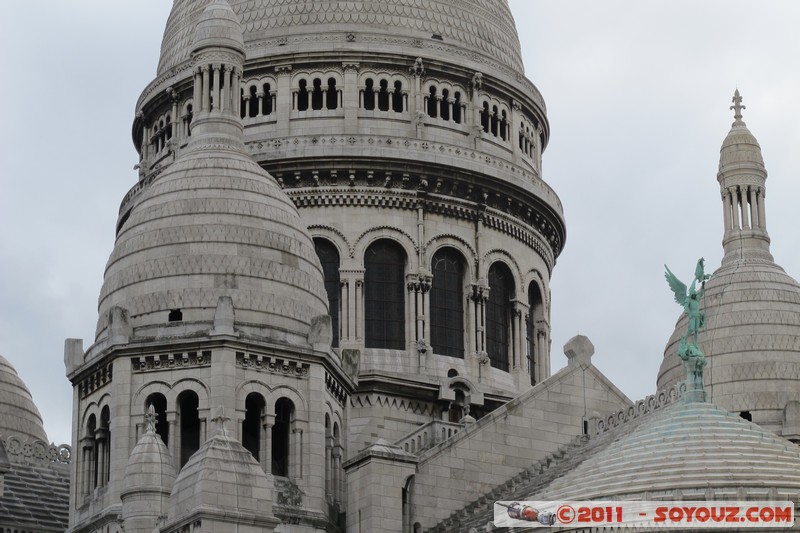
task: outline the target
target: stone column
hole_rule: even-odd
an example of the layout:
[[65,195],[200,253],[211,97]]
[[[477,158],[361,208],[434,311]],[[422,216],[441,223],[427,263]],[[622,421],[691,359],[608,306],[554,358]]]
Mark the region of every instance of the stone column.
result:
[[106,483],[106,474],[108,467],[106,452],[107,452],[108,440],[108,431],[101,428],[95,431],[95,446],[97,451],[96,455],[97,465],[97,473],[96,486],[104,486]]
[[213,81],[211,103],[212,101],[210,110],[221,111],[222,107],[221,96],[222,92],[221,87],[221,64],[212,64],[213,74]]
[[261,459],[262,466],[267,473],[272,473],[272,429],[274,425],[275,415],[268,412],[262,417],[264,434],[263,437],[264,445],[263,452]]
[[765,204],[764,206],[765,193],[765,189],[759,189],[757,197],[758,204],[759,222],[759,227],[764,231],[766,231]]
[[726,233],[732,229],[731,212],[731,200],[729,191],[727,189],[722,192],[724,219],[724,228]]
[[193,99],[194,109],[198,111],[202,110],[202,104],[201,106],[202,95],[203,71],[200,67],[194,69],[194,78]]
[[739,231],[742,227],[740,221],[740,209],[738,195],[738,188],[734,187],[731,190],[731,197],[733,216],[733,229]]
[[201,105],[199,111],[208,112],[210,109],[210,81],[209,66],[204,64],[201,68],[202,72],[202,82],[201,91],[202,100]]
[[180,144],[180,139],[181,137],[179,125],[178,107],[180,95],[173,91],[172,96],[172,107],[171,118],[172,138],[177,148]]
[[343,449],[341,445],[337,444],[332,449],[333,475],[333,501],[337,504],[341,505],[342,502],[343,486],[342,465],[343,461]]
[[333,455],[332,451],[334,446],[334,438],[330,433],[330,429],[326,427],[325,446],[325,495],[327,501],[334,501],[334,478]]
[[292,429],[292,441],[290,445],[290,452],[293,458],[292,467],[289,474],[296,480],[303,479],[303,429],[296,427]]
[[741,200],[742,229],[750,229],[749,215],[748,196],[748,187],[742,187],[740,192]]
[[278,110],[277,123],[277,135],[288,135],[290,130],[290,116],[293,109],[293,97],[291,85],[291,73],[292,69],[291,65],[283,65],[274,67],[277,78],[277,101],[274,107]]
[[93,471],[94,470],[93,459],[95,442],[93,436],[88,436],[81,439],[82,457],[81,482],[81,494],[87,496],[93,491]]
[[343,62],[342,65],[344,73],[344,87],[346,90],[342,96],[342,107],[344,108],[345,126],[344,130],[346,135],[351,135],[358,132],[358,113],[360,108],[363,107],[363,90],[356,90],[358,87],[359,62]]
[[757,201],[757,195],[756,188],[752,187],[749,187],[750,216],[751,222],[751,228],[755,229],[755,228],[759,227],[759,215]]
[[172,458],[173,465],[177,472],[180,467],[180,438],[178,424],[177,425],[178,415],[176,411],[166,411],[166,422],[168,425],[168,442],[166,444]]

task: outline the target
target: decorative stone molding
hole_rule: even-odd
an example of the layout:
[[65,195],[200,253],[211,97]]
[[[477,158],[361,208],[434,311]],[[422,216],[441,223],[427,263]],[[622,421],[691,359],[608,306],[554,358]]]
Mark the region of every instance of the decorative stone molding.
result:
[[593,418],[593,427],[590,431],[592,436],[598,436],[617,429],[627,423],[649,415],[674,403],[684,396],[687,390],[686,384],[682,382],[670,388],[660,391],[655,394],[637,402],[635,405],[622,409],[603,418]]
[[325,382],[327,391],[334,397],[341,406],[345,406],[346,401],[348,396],[346,391],[342,385],[338,383],[336,379],[327,372],[326,371],[325,378]]
[[44,464],[49,463],[70,464],[72,452],[71,446],[64,444],[60,445],[50,444],[42,440],[36,439],[31,439],[23,440],[13,435],[5,437],[0,436],[0,445],[2,445],[12,462],[40,463]]
[[288,376],[300,379],[307,379],[309,376],[310,368],[310,364],[287,359],[282,357],[251,354],[246,354],[243,352],[236,352],[236,364],[241,367],[276,374]]
[[85,398],[95,392],[107,386],[112,382],[113,374],[113,365],[110,362],[97,368],[81,381],[78,386],[79,390],[79,394],[81,398]]
[[190,352],[140,356],[141,357],[131,359],[134,372],[140,372],[164,370],[169,370],[177,368],[198,367],[207,367],[211,365],[211,351],[205,351],[201,352]]

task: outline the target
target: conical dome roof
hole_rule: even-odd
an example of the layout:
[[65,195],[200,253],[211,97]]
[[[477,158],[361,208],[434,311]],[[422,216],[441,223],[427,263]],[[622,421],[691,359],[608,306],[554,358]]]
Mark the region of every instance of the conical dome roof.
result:
[[748,499],[766,499],[768,489],[776,489],[780,498],[796,500],[800,493],[800,447],[732,414],[707,403],[679,401],[622,436],[566,474],[549,485],[539,497],[550,500],[621,499],[643,499],[645,495],[670,494],[679,489],[687,499],[700,499],[711,490],[717,499],[733,499],[743,491]]
[[6,438],[10,436],[14,436],[24,439],[39,439],[47,442],[47,436],[43,426],[42,418],[27,387],[19,377],[15,369],[4,357],[0,355],[0,437]]
[[[484,56],[487,63],[497,63],[523,73],[520,46],[513,18],[506,0],[464,0],[457,2],[450,0],[393,0],[317,1],[295,0],[231,0],[231,5],[242,21],[248,61],[287,43],[286,38],[302,38],[304,51],[316,48],[324,51],[332,46],[353,46],[353,50],[364,49],[365,45],[408,49],[406,42],[414,39],[463,50],[463,56],[470,58],[476,54]],[[163,38],[158,69],[159,76],[188,60],[195,26],[201,13],[211,0],[175,0]]]

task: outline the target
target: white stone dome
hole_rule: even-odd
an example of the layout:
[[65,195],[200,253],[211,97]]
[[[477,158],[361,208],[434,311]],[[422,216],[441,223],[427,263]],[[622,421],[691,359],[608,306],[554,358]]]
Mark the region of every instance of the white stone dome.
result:
[[[487,58],[487,62],[497,63],[523,73],[521,51],[516,29],[507,0],[393,0],[318,1],[296,0],[230,0],[231,7],[238,15],[243,27],[248,60],[258,57],[268,48],[281,46],[281,37],[304,35],[307,48],[317,47],[329,51],[333,42],[339,47],[348,45],[347,34],[355,34],[355,49],[364,48],[364,42],[358,43],[358,33],[369,34],[369,46],[392,45],[393,38],[414,38],[458,47]],[[158,69],[159,76],[188,60],[195,26],[209,0],[175,0],[163,38]],[[397,47],[408,50],[403,43]]]
[[192,50],[197,51],[207,47],[214,47],[231,48],[244,54],[245,50],[241,26],[239,20],[226,0],[215,0],[203,10],[200,18],[195,28]]
[[680,490],[687,499],[701,499],[710,495],[712,499],[735,499],[739,494],[750,500],[766,498],[771,488],[781,500],[796,500],[800,493],[800,447],[732,414],[707,403],[686,403],[681,400],[622,436],[549,485],[536,499],[565,500],[614,499],[674,499],[675,491]]
[[236,327],[257,335],[285,340],[294,334],[296,344],[306,338],[313,317],[329,314],[321,267],[312,242],[294,206],[273,178],[244,153],[209,146],[186,154],[171,165],[144,190],[119,230],[115,246],[108,263],[99,300],[98,339],[104,335],[111,309],[117,307],[127,309],[132,328],[144,328],[137,337],[159,336],[158,327],[168,325],[170,311],[181,310],[184,327],[208,331],[220,298],[231,297],[236,315]]
[[24,439],[38,439],[48,442],[47,436],[43,426],[42,418],[27,387],[18,375],[16,370],[4,357],[0,355],[0,437],[5,438],[12,436]]

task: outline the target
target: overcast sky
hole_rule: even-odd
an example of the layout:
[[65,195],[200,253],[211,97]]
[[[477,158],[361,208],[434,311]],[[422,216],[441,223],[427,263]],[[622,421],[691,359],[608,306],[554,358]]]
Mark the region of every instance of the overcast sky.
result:
[[[710,271],[721,262],[722,214],[716,175],[720,145],[734,120],[729,101],[737,85],[745,99],[745,121],[761,143],[768,171],[766,210],[774,257],[792,276],[800,276],[800,237],[797,212],[800,195],[800,37],[800,3],[795,1],[677,0],[510,0],[520,33],[527,74],[546,97],[552,136],[544,157],[544,176],[560,196],[565,207],[568,237],[553,276],[553,371],[566,364],[561,347],[577,332],[588,336],[596,346],[595,364],[633,400],[652,394],[663,350],[680,312],[663,278],[664,262],[681,278],[691,278],[696,259],[704,255]],[[95,335],[96,307],[104,266],[113,246],[115,219],[120,200],[137,179],[130,131],[136,99],[155,74],[161,37],[171,3],[167,0],[41,0],[37,2],[6,2],[3,9],[0,143],[0,353],[11,361],[31,390],[51,441],[70,441],[71,386],[64,376],[63,343],[67,337],[85,338],[87,348]]]

